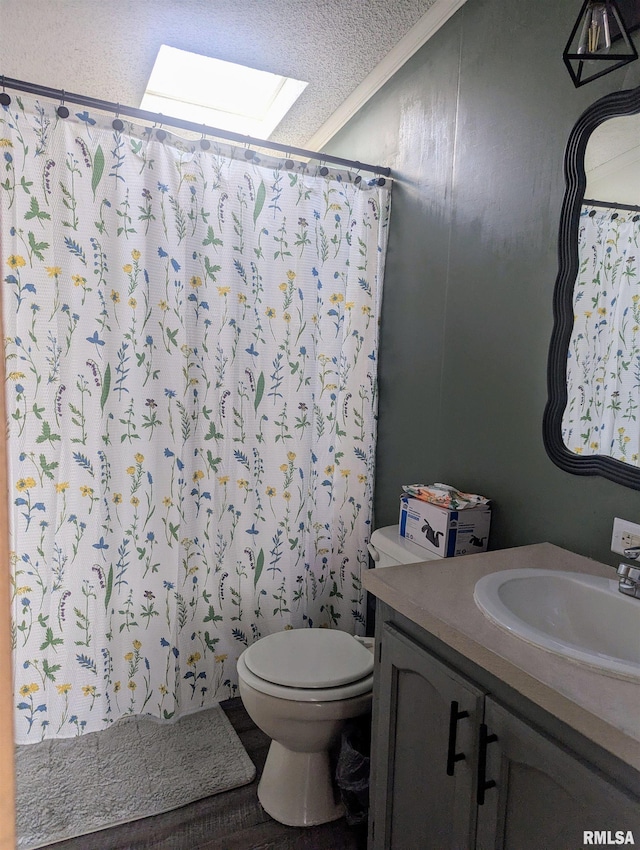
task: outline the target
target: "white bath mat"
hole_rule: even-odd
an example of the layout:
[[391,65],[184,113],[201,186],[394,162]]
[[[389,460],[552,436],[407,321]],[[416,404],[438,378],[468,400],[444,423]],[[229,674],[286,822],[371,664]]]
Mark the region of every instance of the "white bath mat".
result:
[[128,718],[105,730],[70,739],[55,739],[16,748],[18,850],[29,850],[62,840],[171,810],[195,801],[251,782],[255,775],[255,768],[223,710],[216,707],[187,716],[172,724],[161,723],[151,718]]

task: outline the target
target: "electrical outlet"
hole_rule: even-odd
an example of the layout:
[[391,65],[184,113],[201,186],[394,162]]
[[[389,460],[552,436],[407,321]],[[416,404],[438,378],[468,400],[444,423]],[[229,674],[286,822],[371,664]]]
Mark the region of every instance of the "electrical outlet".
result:
[[620,518],[615,518],[614,520],[611,544],[611,551],[624,556],[624,550],[633,547],[640,546],[640,525]]

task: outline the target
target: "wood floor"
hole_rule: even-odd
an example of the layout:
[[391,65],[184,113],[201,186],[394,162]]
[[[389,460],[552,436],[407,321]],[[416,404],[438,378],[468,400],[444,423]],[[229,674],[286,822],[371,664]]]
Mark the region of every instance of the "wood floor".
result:
[[253,723],[246,713],[239,698],[223,702],[223,707],[249,755],[256,766],[257,776],[253,783],[194,803],[164,814],[140,820],[48,846],[45,850],[366,850],[366,827],[349,827],[344,819],[316,827],[304,828],[287,827],[276,822],[265,813],[257,800],[257,786],[270,741]]

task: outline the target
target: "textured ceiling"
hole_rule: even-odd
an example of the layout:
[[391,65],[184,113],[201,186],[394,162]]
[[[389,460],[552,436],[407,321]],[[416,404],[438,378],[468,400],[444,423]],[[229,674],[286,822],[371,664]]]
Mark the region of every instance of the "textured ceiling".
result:
[[138,107],[161,43],[308,81],[307,89],[270,138],[301,148],[437,0],[134,0],[0,0],[0,75]]

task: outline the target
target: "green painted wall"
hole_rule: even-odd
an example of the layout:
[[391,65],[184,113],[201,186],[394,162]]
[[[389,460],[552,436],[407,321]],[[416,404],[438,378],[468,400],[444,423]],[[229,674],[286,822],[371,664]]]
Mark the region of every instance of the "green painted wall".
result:
[[618,561],[609,548],[614,515],[640,522],[640,493],[600,478],[571,475],[554,466],[544,450],[540,428],[546,399],[546,360],[552,325],[552,295],[557,269],[557,228],[564,189],[563,170],[564,147],[571,128],[584,109],[602,95],[640,84],[640,61],[576,90],[562,62],[562,50],[581,4],[578,0],[469,0],[325,147],[332,154],[392,166],[394,181],[381,330],[379,427],[375,526],[397,523],[398,497],[402,483],[443,481],[494,499],[491,549],[547,541],[614,565]]

